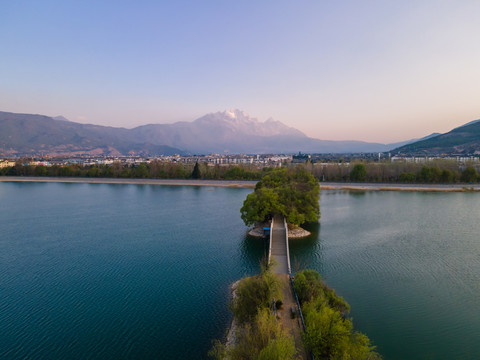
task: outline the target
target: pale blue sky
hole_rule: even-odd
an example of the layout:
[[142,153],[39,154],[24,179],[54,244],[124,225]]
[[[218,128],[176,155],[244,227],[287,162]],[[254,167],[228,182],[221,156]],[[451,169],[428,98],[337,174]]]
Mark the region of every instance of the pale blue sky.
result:
[[398,141],[444,131],[480,117],[480,1],[428,1],[290,1],[108,1],[0,0],[0,111],[63,115],[73,121],[128,127],[149,123],[164,123],[182,120],[190,121],[207,113],[238,107],[262,121],[270,117],[302,130],[310,136],[325,139],[351,139],[384,142]]

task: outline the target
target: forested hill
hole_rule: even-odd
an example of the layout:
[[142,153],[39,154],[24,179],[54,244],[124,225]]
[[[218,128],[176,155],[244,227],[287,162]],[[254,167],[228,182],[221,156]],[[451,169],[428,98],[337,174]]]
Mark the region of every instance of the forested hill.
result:
[[409,144],[398,148],[392,151],[393,154],[406,155],[426,155],[430,156],[435,155],[451,155],[455,154],[464,155],[480,154],[480,120],[477,120],[456,128],[447,133],[438,135],[434,137]]

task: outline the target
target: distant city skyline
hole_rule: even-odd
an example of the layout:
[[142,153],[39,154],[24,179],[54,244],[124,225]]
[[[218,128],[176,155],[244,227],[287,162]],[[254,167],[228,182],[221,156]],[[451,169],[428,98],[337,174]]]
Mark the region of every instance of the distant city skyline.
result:
[[192,121],[206,114],[229,109],[240,109],[263,122],[271,117],[312,137],[327,140],[357,140],[386,143],[422,137],[434,132],[444,132],[480,117],[480,45],[476,37],[480,32],[480,2],[467,0],[396,2],[372,1],[354,2],[273,1],[255,2],[194,1],[80,2],[20,0],[0,3],[0,111],[42,114],[52,116],[63,115],[71,121],[129,128],[150,123],[170,123],[178,121]]

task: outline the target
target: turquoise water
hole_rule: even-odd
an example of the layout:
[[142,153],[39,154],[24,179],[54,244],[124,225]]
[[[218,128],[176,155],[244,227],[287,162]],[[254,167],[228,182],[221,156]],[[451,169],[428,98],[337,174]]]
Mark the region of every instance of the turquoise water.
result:
[[258,272],[258,260],[264,252],[264,243],[245,238],[245,228],[239,217],[239,205],[249,191],[240,189],[200,188],[91,184],[29,184],[1,183],[0,188],[0,229],[0,358],[17,359],[23,358],[48,359],[84,358],[105,359],[136,358],[183,359],[204,357],[210,346],[211,338],[222,338],[230,319],[226,304],[228,297],[228,284],[241,277]]
[[315,234],[308,239],[290,242],[290,253],[297,258],[297,262],[317,269],[331,286],[351,304],[354,325],[372,339],[386,359],[478,359],[480,355],[480,229],[479,215],[480,193],[409,193],[387,192],[326,192],[321,194],[322,226],[313,227]]
[[[258,263],[265,250],[264,242],[245,236],[245,228],[239,216],[239,208],[250,189],[88,184],[0,183],[0,358],[17,359],[90,358],[94,359],[149,358],[176,359],[204,358],[213,338],[222,338],[231,318],[226,305],[229,294],[228,285],[240,277],[258,272]],[[480,227],[478,219],[479,194],[465,193],[452,194],[375,192],[368,193],[326,192],[321,195],[322,223],[311,228],[313,235],[307,239],[291,241],[292,262],[319,270],[330,285],[351,304],[355,326],[372,339],[386,359],[477,359],[480,352]]]

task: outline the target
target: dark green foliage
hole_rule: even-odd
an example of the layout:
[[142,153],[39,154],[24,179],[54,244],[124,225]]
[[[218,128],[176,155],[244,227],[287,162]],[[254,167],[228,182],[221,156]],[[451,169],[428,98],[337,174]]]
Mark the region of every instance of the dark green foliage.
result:
[[351,181],[364,182],[366,179],[367,172],[366,168],[364,164],[356,164],[350,173],[350,179]]
[[[437,159],[428,161],[427,165],[414,162],[404,161],[389,162],[391,161],[371,162],[365,163],[366,171],[366,182],[377,182],[398,183],[396,182],[411,183],[419,182],[426,183],[435,183],[439,182],[446,183],[457,182],[460,177],[460,173],[459,169],[462,165],[454,160]],[[355,165],[331,163],[325,164],[315,164],[311,171],[315,176],[323,181],[345,181],[352,180],[351,174]]]
[[269,308],[274,298],[279,299],[281,298],[281,293],[278,282],[275,276],[268,267],[263,267],[260,275],[245,278],[240,281],[236,290],[236,296],[230,306],[235,319],[241,323],[244,323],[252,320],[252,318],[256,316],[258,309]]
[[92,167],[87,171],[86,176],[89,177],[99,177],[100,175],[100,169],[97,167]]
[[300,225],[306,222],[311,222],[318,221],[320,216],[319,205],[319,184],[312,174],[301,168],[291,169],[279,168],[266,173],[256,185],[254,192],[248,195],[241,209],[242,219],[247,226],[259,221],[263,221],[275,215],[282,215],[286,217],[288,223]]
[[60,176],[65,177],[69,177],[73,176],[74,172],[72,168],[73,167],[66,165],[68,166],[62,166],[59,170],[59,172]]
[[23,161],[18,160],[15,166],[0,169],[0,176],[50,176],[61,177],[65,176],[84,177],[103,177],[110,178],[114,177],[131,178],[160,178],[181,179],[198,178],[216,180],[228,179],[229,180],[258,180],[265,173],[267,168],[260,169],[253,165],[219,166],[209,166],[205,163],[187,164],[157,160],[147,163],[136,165],[123,164],[117,161],[110,165],[74,165],[76,164],[47,166],[41,165],[23,165]]
[[[476,182],[471,175],[468,180],[461,180],[461,175],[464,165],[453,160],[439,160],[430,160],[426,165],[407,161],[389,162],[371,162],[359,164],[338,163],[324,164],[314,164],[310,162],[296,166],[319,179],[327,181],[361,181],[374,182],[435,183]],[[196,164],[163,161],[158,159],[142,165],[128,165],[117,161],[110,165],[80,165],[74,164],[49,166],[39,165],[23,165],[29,161],[23,158],[16,162],[15,166],[0,169],[0,176],[67,176],[80,177],[91,176],[95,177],[154,178],[188,179],[193,177]],[[257,180],[274,169],[266,167],[261,169],[255,164],[246,164],[222,166],[198,162],[198,169],[200,173],[200,178],[212,180]],[[365,180],[363,180],[363,170],[358,170],[362,167],[356,165],[364,165],[366,170]],[[93,168],[97,169],[89,172]]]
[[315,299],[320,299],[323,301],[327,302],[330,307],[334,308],[344,315],[348,314],[350,310],[349,304],[345,302],[342,297],[337,296],[334,290],[330,288],[323,282],[319,273],[314,270],[307,270],[295,273],[294,286],[301,304],[306,303]]
[[201,178],[201,174],[198,162],[196,162],[193,170],[191,175],[192,179],[199,179]]
[[423,166],[418,176],[418,178],[419,182],[426,183],[436,183],[440,182],[442,172],[438,166],[429,167],[427,166]]
[[133,174],[131,174],[133,177],[138,178],[147,178],[149,177],[149,173],[147,164],[143,163],[142,163],[132,169]]
[[462,182],[469,183],[477,182],[478,180],[478,174],[475,168],[471,166],[469,166],[462,172],[461,179]]
[[400,182],[411,183],[415,182],[416,178],[416,177],[415,173],[411,172],[402,172],[400,175],[399,180]]
[[42,165],[38,165],[40,166],[36,166],[34,170],[34,175],[37,176],[46,176],[47,174],[47,170],[46,166]]
[[225,179],[229,180],[234,179],[240,179],[245,177],[245,170],[242,168],[238,166],[236,166],[227,170],[225,174]]
[[[240,324],[236,333],[237,344],[227,349],[218,341],[214,341],[211,349],[208,354],[212,359],[262,359],[267,360],[282,359],[287,360],[295,358],[296,350],[294,340],[287,330],[282,329],[276,319],[271,307],[273,299],[280,299],[282,293],[276,276],[271,271],[273,264],[262,263],[261,267],[262,271],[260,275],[242,279],[237,286],[235,298],[230,305],[235,319]],[[281,300],[276,302],[280,304]]]
[[450,183],[454,181],[454,173],[448,169],[445,169],[441,171],[440,178],[440,182],[445,183]]
[[12,171],[12,167],[2,167],[4,168],[0,168],[0,176],[12,175],[9,173]]
[[237,288],[236,297],[232,303],[231,308],[234,316],[240,323],[244,323],[252,319],[256,314],[258,308],[269,307],[272,298],[269,290],[267,284],[262,277],[257,275],[252,277],[245,278],[241,280]]
[[304,336],[304,345],[311,350],[316,359],[349,359],[368,360],[381,359],[380,355],[375,352],[375,347],[371,345],[367,336],[353,331],[352,320],[345,318],[349,311],[349,305],[340,297],[335,294],[334,290],[329,288],[323,283],[319,274],[313,270],[305,270],[295,274],[294,286],[300,300],[306,326],[306,332]]
[[363,360],[368,360],[381,359],[381,357],[375,350],[375,346],[372,346],[368,338],[364,335],[358,332],[353,331],[353,325],[351,319],[346,319],[336,310],[331,308],[324,303],[312,302],[302,307],[306,325],[306,333],[304,337],[304,343],[307,348],[311,350],[315,359],[336,360],[350,359]]

